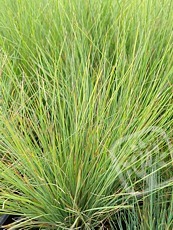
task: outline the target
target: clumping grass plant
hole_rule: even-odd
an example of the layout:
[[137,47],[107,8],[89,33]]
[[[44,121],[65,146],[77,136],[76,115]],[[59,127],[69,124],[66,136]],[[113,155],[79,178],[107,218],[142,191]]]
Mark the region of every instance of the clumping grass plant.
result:
[[142,230],[153,229],[166,230],[173,229],[173,83],[173,0],[147,0],[143,1],[115,0],[58,1],[54,0],[2,0],[0,7],[0,156],[0,213],[20,216],[15,222],[5,228],[10,229],[31,229],[35,227],[39,229],[137,229]]

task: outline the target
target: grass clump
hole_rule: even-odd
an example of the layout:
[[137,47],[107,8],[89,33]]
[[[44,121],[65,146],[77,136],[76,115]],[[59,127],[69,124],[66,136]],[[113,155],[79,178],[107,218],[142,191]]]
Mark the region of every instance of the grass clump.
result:
[[173,116],[173,28],[172,23],[173,15],[172,0],[122,1],[63,1],[47,0],[33,1],[7,0],[1,2],[0,11],[0,53],[1,57],[0,70],[1,79],[0,146],[0,179],[1,183],[0,192],[0,212],[17,215],[22,217],[8,228],[11,229],[29,229],[36,227],[44,229],[173,229],[173,199],[172,195],[173,183],[173,150],[172,146]]

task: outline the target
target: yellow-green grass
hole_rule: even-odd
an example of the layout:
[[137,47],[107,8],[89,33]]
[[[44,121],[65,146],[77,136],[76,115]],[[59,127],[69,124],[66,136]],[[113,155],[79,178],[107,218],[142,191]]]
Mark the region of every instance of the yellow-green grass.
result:
[[173,229],[173,201],[172,197],[173,183],[173,63],[173,4],[171,0],[148,0],[142,1],[136,0],[108,1],[80,0],[63,1],[49,0],[2,0],[0,7],[0,107],[0,212],[18,215],[23,218],[12,225],[10,229],[30,229],[34,226],[44,229],[102,229],[106,228],[113,229],[147,229]]

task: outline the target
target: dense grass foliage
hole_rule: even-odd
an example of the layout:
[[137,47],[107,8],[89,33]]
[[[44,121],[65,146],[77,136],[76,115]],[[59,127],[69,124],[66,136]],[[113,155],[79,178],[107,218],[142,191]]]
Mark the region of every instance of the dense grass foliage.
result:
[[147,0],[143,1],[115,0],[58,1],[54,0],[2,0],[0,7],[0,145],[0,213],[7,213],[21,216],[16,222],[8,227],[12,229],[30,229],[34,226],[44,229],[154,229],[173,229],[173,90],[173,0]]

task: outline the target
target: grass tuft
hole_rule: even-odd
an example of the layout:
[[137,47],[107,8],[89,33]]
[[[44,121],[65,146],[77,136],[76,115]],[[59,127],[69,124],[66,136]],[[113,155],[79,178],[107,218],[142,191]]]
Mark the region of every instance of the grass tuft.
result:
[[42,229],[144,229],[173,229],[173,134],[173,13],[173,4],[171,0],[121,1],[94,1],[16,0],[1,1],[0,10],[0,157],[0,213],[20,216],[20,218],[8,227],[12,229],[31,229],[35,227]]

